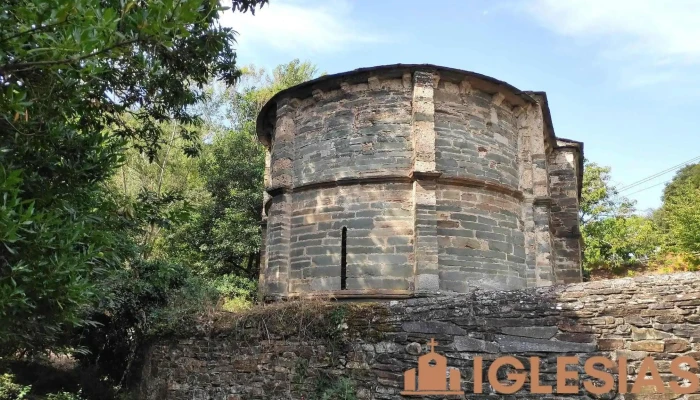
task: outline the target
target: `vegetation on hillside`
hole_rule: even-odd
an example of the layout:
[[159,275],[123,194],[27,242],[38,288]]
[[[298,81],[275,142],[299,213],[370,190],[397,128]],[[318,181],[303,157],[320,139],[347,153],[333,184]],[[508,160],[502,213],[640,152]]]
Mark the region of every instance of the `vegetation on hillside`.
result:
[[610,169],[591,162],[585,162],[583,190],[580,208],[580,222],[584,245],[584,271],[587,275],[592,272],[605,276],[615,275],[625,271],[646,270],[666,272],[676,270],[697,270],[700,266],[700,176],[700,164],[689,165],[679,170],[664,191],[662,207],[648,215],[641,215],[634,209],[634,202],[621,195],[611,182]]
[[[221,304],[229,308],[245,307],[254,296],[257,262],[264,155],[253,134],[254,115],[268,98],[283,88],[314,78],[317,72],[312,64],[295,61],[271,71],[236,67],[234,31],[219,24],[219,14],[227,8],[217,1],[185,0],[175,1],[15,0],[0,4],[0,255],[0,372],[12,365],[16,375],[1,375],[0,395],[10,398],[71,398],[61,392],[72,392],[76,398],[104,399],[126,391],[142,345],[154,334],[167,334],[182,326],[199,329],[198,321]],[[33,386],[27,369],[16,363],[68,353],[79,362],[79,375],[70,374],[52,387]],[[234,0],[227,5],[237,12],[254,12],[265,0]]]
[[[150,155],[125,140],[112,174],[104,176],[95,195],[110,203],[110,208],[92,210],[100,225],[94,229],[110,236],[122,247],[114,250],[120,256],[98,275],[83,277],[84,290],[94,291],[95,297],[81,299],[77,320],[56,319],[56,327],[51,335],[31,337],[24,341],[14,339],[9,333],[0,337],[8,346],[4,356],[40,357],[49,352],[71,352],[84,368],[97,369],[115,393],[130,385],[142,346],[153,336],[207,330],[214,310],[241,310],[249,307],[254,298],[258,274],[264,162],[264,150],[256,139],[254,119],[261,106],[277,91],[315,77],[318,71],[311,63],[294,60],[269,72],[252,66],[243,68],[239,79],[232,86],[213,80],[201,89],[207,95],[193,106],[204,118],[196,125],[169,120],[158,126],[165,134],[162,145]],[[83,397],[96,398],[107,389],[102,385],[93,391],[83,388]],[[185,151],[193,140],[197,142],[198,152],[193,156]],[[114,228],[104,224],[113,220]],[[127,118],[127,124],[139,123]]]

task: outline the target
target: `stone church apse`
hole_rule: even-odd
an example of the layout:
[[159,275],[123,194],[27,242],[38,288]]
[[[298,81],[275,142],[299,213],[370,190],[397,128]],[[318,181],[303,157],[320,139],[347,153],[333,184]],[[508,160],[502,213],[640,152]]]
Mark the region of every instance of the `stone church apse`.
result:
[[268,299],[329,295],[339,298],[400,298],[444,292],[468,293],[474,289],[508,290],[581,281],[581,240],[578,217],[583,168],[583,143],[556,137],[545,92],[522,91],[502,81],[476,73],[432,65],[395,65],[368,68],[324,76],[278,93],[263,108],[257,119],[257,135],[267,150],[260,284],[260,292]]

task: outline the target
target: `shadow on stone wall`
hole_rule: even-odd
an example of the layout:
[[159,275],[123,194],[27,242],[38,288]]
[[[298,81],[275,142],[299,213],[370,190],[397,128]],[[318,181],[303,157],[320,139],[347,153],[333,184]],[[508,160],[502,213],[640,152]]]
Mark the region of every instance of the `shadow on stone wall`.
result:
[[[529,371],[529,356],[540,357],[540,384],[556,386],[556,356],[577,355],[582,363],[574,368],[583,374],[578,382],[584,381],[583,364],[589,356],[602,355],[616,360],[622,356],[628,359],[628,383],[634,382],[641,358],[653,357],[664,381],[675,379],[670,373],[670,362],[681,354],[700,360],[700,273],[679,274],[614,280],[505,292],[477,291],[467,295],[425,298],[371,304],[319,302],[293,302],[269,306],[245,316],[222,317],[209,335],[179,339],[152,346],[144,371],[141,389],[142,399],[297,399],[334,398],[385,399],[401,399],[403,371],[415,367],[418,356],[428,351],[425,345],[432,337],[439,343],[435,351],[446,356],[448,365],[461,370],[462,388],[469,398],[501,398],[488,383],[487,370],[492,360],[503,355],[517,356]],[[610,393],[602,398],[649,399],[700,398],[699,394],[682,396],[676,394],[644,392],[636,395]],[[473,360],[475,356],[483,357],[483,395],[474,395]],[[530,382],[526,380],[525,387],[512,398],[539,398],[529,393]],[[588,398],[588,393],[582,390],[572,398]],[[499,371],[499,378],[505,382],[507,369]],[[566,397],[556,395],[538,395],[542,398]]]

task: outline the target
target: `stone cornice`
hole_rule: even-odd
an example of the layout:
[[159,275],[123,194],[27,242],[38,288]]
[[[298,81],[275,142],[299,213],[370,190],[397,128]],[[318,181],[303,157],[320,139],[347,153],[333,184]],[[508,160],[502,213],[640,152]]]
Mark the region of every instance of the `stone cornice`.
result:
[[468,177],[444,177],[441,172],[435,171],[431,172],[412,172],[410,176],[404,176],[398,175],[377,177],[359,178],[348,178],[330,181],[317,182],[290,188],[281,187],[275,188],[269,188],[265,191],[272,197],[282,194],[307,191],[317,189],[323,189],[344,186],[370,184],[399,183],[409,183],[421,180],[435,180],[441,184],[480,188],[508,195],[520,200],[524,199],[523,194],[520,190],[516,190],[495,181]]
[[437,179],[438,183],[469,187],[482,188],[487,190],[505,194],[520,200],[524,198],[522,191],[514,189],[494,181],[476,178],[462,177],[441,177]]
[[324,91],[336,89],[340,89],[343,84],[368,83],[370,78],[380,78],[385,79],[402,78],[405,73],[422,72],[435,72],[442,80],[462,83],[466,80],[472,88],[494,94],[500,94],[513,106],[538,103],[530,94],[535,92],[526,92],[498,79],[474,72],[429,64],[392,64],[358,69],[341,73],[326,75],[281,91],[271,98],[263,107],[258,115],[256,123],[256,130],[260,141],[266,144],[270,144],[270,136],[274,123],[277,103],[286,98],[304,98],[313,96],[314,91],[320,90]]

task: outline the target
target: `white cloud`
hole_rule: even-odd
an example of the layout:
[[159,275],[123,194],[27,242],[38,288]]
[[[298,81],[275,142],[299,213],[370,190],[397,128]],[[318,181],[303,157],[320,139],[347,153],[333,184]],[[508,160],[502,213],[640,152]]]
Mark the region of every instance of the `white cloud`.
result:
[[601,46],[601,54],[606,60],[623,63],[624,67],[619,72],[627,77],[629,84],[642,85],[652,84],[680,78],[684,68],[700,65],[700,1],[694,0],[527,0],[522,4],[522,9],[548,29],[562,35],[595,43]]
[[257,11],[254,16],[249,13],[244,14],[227,12],[222,16],[222,24],[231,27],[239,33],[237,37],[239,51],[248,51],[267,49],[289,53],[290,55],[328,53],[336,52],[352,46],[383,41],[382,35],[373,32],[351,16],[352,6],[347,0],[315,1],[274,0]]

